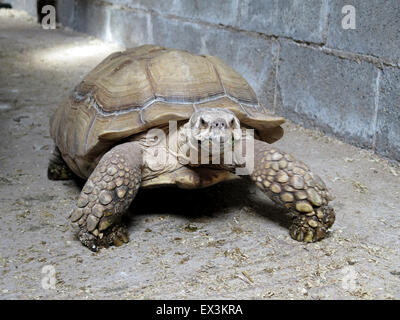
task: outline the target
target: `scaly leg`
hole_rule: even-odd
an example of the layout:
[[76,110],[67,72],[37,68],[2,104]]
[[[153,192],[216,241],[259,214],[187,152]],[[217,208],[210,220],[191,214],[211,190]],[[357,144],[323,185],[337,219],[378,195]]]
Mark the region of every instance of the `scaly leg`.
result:
[[327,229],[331,227],[335,220],[335,214],[333,209],[327,204],[332,199],[323,181],[315,174],[310,171],[309,167],[300,161],[295,160],[292,156],[275,148],[264,142],[255,140],[254,145],[255,150],[254,155],[254,170],[251,177],[258,187],[272,200],[277,203],[285,206],[294,213],[295,217],[289,231],[292,238],[299,241],[314,242],[322,239],[326,236]]
[[71,213],[70,219],[79,226],[80,230],[78,236],[82,243],[93,251],[97,251],[99,247],[107,247],[113,244],[117,246],[129,241],[126,228],[120,224],[121,217],[128,208],[136,194],[141,182],[142,160],[142,150],[138,143],[134,142],[129,142],[116,146],[104,155],[90,176],[82,190],[78,200],[76,208]]

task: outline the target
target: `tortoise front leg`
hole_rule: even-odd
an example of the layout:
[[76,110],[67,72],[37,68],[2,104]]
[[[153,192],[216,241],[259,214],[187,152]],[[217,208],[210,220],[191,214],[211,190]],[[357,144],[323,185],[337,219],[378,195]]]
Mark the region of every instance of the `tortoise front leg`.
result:
[[129,240],[126,228],[120,224],[121,217],[130,205],[141,183],[142,159],[142,154],[141,147],[135,142],[129,142],[116,146],[104,155],[90,176],[82,190],[75,209],[71,213],[70,219],[79,226],[80,230],[78,234],[79,238],[82,243],[93,251],[97,251],[99,247],[106,247],[113,244],[118,246]]
[[314,242],[324,238],[329,227],[331,227],[335,220],[335,214],[333,209],[327,203],[332,200],[326,187],[322,180],[315,174],[310,171],[309,167],[300,161],[295,160],[292,156],[275,148],[264,142],[256,140],[254,142],[254,170],[251,177],[258,187],[272,200],[277,203],[285,206],[294,213],[295,217],[289,231],[292,238],[299,241]]

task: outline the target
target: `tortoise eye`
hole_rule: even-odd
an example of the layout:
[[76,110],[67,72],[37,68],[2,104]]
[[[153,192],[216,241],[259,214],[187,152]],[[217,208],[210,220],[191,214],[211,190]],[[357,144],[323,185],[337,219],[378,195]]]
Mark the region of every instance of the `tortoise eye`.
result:
[[234,123],[234,119],[233,118],[230,122],[230,126],[233,127]]
[[206,126],[207,124],[207,122],[202,118],[200,118],[200,123],[202,126]]

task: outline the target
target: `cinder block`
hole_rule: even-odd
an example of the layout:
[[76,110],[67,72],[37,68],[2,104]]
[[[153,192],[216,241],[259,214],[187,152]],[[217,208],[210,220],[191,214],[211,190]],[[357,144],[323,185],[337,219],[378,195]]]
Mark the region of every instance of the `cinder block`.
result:
[[[384,1],[378,0],[370,0],[366,1],[360,0],[338,0],[330,2],[330,13],[327,46],[334,48],[357,53],[372,55],[388,59],[392,59],[400,63],[400,0],[388,0]],[[342,29],[342,20],[345,15],[341,13],[344,5],[351,5],[355,7],[356,29]]]
[[318,127],[329,133],[343,138],[349,142],[371,148],[374,131],[374,123],[376,83],[378,71],[373,65],[366,62],[356,62],[325,54],[321,51],[285,41],[281,41],[280,59],[277,80],[277,112],[302,125],[309,128]]
[[245,77],[245,78],[253,88],[266,109],[272,109],[273,105],[273,92],[275,84],[275,63],[278,46],[274,41],[266,40],[259,37],[255,37],[245,34],[218,28],[179,21],[158,16],[153,16],[152,22],[154,43],[160,45],[182,49],[197,53],[214,55],[222,59]]
[[175,15],[183,18],[197,20],[217,24],[234,25],[237,19],[238,9],[238,4],[239,0],[220,1],[210,0],[161,0],[108,0],[108,2],[133,8],[138,8],[148,10],[152,10],[162,15]]
[[65,0],[61,1],[57,1],[57,13],[58,21],[64,26],[72,27],[74,22],[75,6],[75,0]]
[[299,40],[320,43],[324,42],[324,35],[326,31],[328,15],[328,0],[322,0],[298,1],[288,0],[244,0],[240,2],[239,18],[239,27],[246,30],[259,32],[270,35],[283,36],[293,38]]
[[207,33],[210,29],[188,22],[184,22],[180,20],[165,18],[158,15],[152,15],[152,22],[153,38],[154,44],[195,52],[201,52],[205,50],[201,49],[206,46],[204,40],[208,38]]
[[121,10],[112,6],[99,5],[98,3],[89,1],[80,2],[75,11],[75,28],[79,31],[88,33],[106,41],[112,41],[126,47],[132,47],[147,43],[152,43],[151,23],[149,14],[128,10]]
[[380,82],[379,101],[377,120],[376,143],[375,142],[376,151],[381,154],[390,158],[400,161],[400,70],[385,68],[381,76]]
[[106,37],[107,40],[111,40],[125,47],[133,47],[144,44],[152,43],[151,15],[150,14],[138,12],[111,9],[110,19],[109,21],[108,34]]

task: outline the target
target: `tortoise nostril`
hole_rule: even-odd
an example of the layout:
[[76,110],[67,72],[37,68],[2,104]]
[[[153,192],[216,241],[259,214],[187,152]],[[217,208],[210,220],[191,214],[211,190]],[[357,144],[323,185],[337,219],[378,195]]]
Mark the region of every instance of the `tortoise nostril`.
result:
[[220,129],[225,129],[227,126],[225,120],[221,119],[219,119],[215,120],[212,124],[212,127]]

